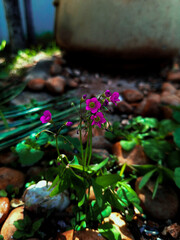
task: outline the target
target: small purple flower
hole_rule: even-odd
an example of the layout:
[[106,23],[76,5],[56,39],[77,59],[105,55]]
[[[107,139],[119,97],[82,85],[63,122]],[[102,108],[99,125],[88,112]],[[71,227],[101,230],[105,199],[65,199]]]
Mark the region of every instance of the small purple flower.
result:
[[105,106],[108,106],[109,102],[107,99],[105,99],[103,105],[103,106],[107,107]]
[[110,90],[106,90],[105,93],[105,94],[106,97],[110,97],[111,95],[111,94]]
[[101,112],[97,112],[95,115],[91,116],[91,120],[93,120],[91,125],[96,125],[100,128],[101,128],[101,124],[105,123],[106,121],[106,119],[105,119],[103,114]]
[[117,107],[117,103],[116,102],[120,101],[119,98],[119,93],[118,92],[114,92],[110,97],[111,102],[115,104]]
[[97,99],[98,98],[90,98],[92,99],[87,99],[86,102],[86,110],[90,110],[92,114],[93,113],[96,113],[98,110],[99,108],[100,110],[101,104]]
[[85,100],[87,96],[87,94],[85,94],[85,96],[84,94],[82,98]]
[[52,116],[49,110],[45,110],[47,111],[44,111],[43,116],[41,116],[40,121],[44,124],[50,122]]
[[67,121],[65,125],[69,127],[73,125],[73,123],[69,121],[68,122]]

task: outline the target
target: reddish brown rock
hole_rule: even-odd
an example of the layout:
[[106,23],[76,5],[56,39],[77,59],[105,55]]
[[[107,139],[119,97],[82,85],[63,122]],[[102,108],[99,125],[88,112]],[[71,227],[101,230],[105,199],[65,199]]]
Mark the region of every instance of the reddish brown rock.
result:
[[176,88],[170,83],[166,82],[162,84],[162,92],[166,91],[167,92],[174,94],[176,93]]
[[10,208],[10,202],[8,198],[6,197],[0,197],[0,224],[7,218]]
[[128,90],[124,90],[122,94],[123,94],[123,96],[127,102],[131,103],[141,101],[143,99],[143,95],[140,91],[132,89],[126,89]]
[[110,149],[112,145],[111,144],[109,141],[102,136],[96,136],[92,137],[92,148],[99,149],[104,149],[102,148],[109,149]]
[[176,223],[173,224],[169,226],[165,227],[162,233],[163,235],[167,235],[168,232],[174,239],[180,239],[177,237],[180,237],[180,225]]
[[35,78],[37,79],[33,79],[29,81],[27,85],[29,88],[29,89],[33,90],[38,91],[42,90],[45,86],[45,80],[41,78]]
[[73,228],[72,230],[69,230],[63,233],[58,233],[58,235],[57,240],[73,240],[74,232]]
[[118,109],[120,113],[124,113],[128,114],[133,112],[133,107],[125,101],[121,101],[117,103],[117,109]]
[[61,74],[62,70],[62,68],[59,64],[55,62],[55,63],[52,64],[50,68],[50,74],[53,75],[57,75]]
[[158,94],[152,93],[148,95],[146,99],[145,97],[142,102],[136,107],[135,112],[138,115],[140,115],[144,117],[159,117],[161,115],[160,110],[160,95]]
[[172,115],[173,111],[170,107],[166,106],[161,106],[161,108],[162,116],[166,119],[172,119]]
[[25,177],[23,173],[17,170],[12,169],[4,167],[1,167],[0,170],[0,189],[7,189],[5,188],[9,185],[14,185],[12,186],[20,188],[24,185]]
[[101,234],[100,235],[97,231],[93,230],[85,229],[87,230],[79,231],[74,233],[74,237],[73,240],[104,240],[106,239],[102,237]]
[[117,156],[119,164],[122,164],[126,162],[129,165],[139,165],[148,164],[149,162],[149,161],[145,154],[143,150],[143,147],[139,145],[136,145],[132,151],[127,152],[121,148],[120,142],[118,142],[113,145],[112,150],[113,154]]
[[167,77],[167,81],[171,81],[172,82],[176,81],[180,81],[180,71],[178,70],[174,71],[172,71],[168,72]]
[[77,88],[79,84],[80,80],[79,78],[75,78],[73,79],[69,79],[68,82],[68,86],[71,88]]
[[175,106],[180,105],[180,98],[173,94],[171,94],[168,92],[163,92],[161,95],[161,102],[162,104],[171,105]]
[[160,185],[158,188],[155,198],[153,200],[152,198],[155,182],[151,181],[151,180],[141,189],[139,189],[139,184],[142,178],[143,177],[139,177],[136,181],[135,186],[135,190],[137,194],[141,201],[141,204],[144,210],[144,212],[159,220],[165,220],[170,219],[175,217],[178,211],[179,203],[179,201],[177,193],[170,186],[164,185],[166,186]]
[[10,152],[5,152],[0,154],[0,163],[2,164],[6,164],[4,165],[14,162],[16,159],[17,161],[17,155],[16,155],[13,153],[9,151]]
[[114,212],[109,216],[109,217],[105,219],[105,222],[112,222],[113,224],[114,225],[118,227],[121,234],[121,239],[124,240],[134,240],[134,238],[127,226],[126,222],[123,218],[120,213]]
[[22,219],[24,219],[24,207],[23,206],[16,208],[14,210],[13,209],[6,220],[3,225],[1,229],[0,235],[1,234],[4,238],[6,240],[11,240],[13,239],[13,235],[17,229],[16,228],[13,224],[15,220],[16,221]]
[[55,77],[49,78],[48,79],[46,82],[46,86],[49,91],[53,93],[57,93],[61,94],[65,91],[64,90],[66,84],[65,79],[59,76]]

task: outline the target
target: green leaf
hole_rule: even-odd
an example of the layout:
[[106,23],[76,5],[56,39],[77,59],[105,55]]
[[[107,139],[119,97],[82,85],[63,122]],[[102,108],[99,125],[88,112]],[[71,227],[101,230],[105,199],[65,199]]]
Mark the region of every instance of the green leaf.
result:
[[158,188],[158,187],[162,180],[162,173],[160,172],[156,180],[154,187],[152,198],[153,200],[155,198]]
[[163,136],[165,136],[170,133],[174,132],[174,131],[178,126],[178,124],[173,121],[169,119],[165,119],[161,121],[159,125],[159,129],[157,130],[159,130],[159,134]]
[[142,141],[142,145],[144,149],[145,152],[149,158],[153,160],[159,162],[157,161],[162,160],[164,159],[166,154],[172,150],[172,148],[171,144],[164,140],[148,139],[150,140],[146,140]]
[[133,165],[134,168],[139,171],[141,175],[143,175],[150,171],[151,171],[157,167],[154,165],[147,164],[145,165]]
[[174,141],[179,149],[180,149],[180,128],[177,128],[173,134],[174,138]]
[[179,163],[180,155],[180,151],[173,151],[173,153],[172,151],[168,157],[168,161],[167,159],[168,168],[169,167],[173,169],[175,169],[175,168],[180,166],[180,161]]
[[174,180],[178,188],[180,188],[180,167],[179,167],[175,169],[174,174]]
[[36,163],[37,162],[43,157],[44,153],[43,151],[39,150],[34,148],[28,144],[27,145],[24,141],[18,144],[17,145],[15,149],[19,157],[19,160],[22,165],[26,166],[30,166]]
[[17,239],[23,239],[24,236],[25,238],[26,234],[24,232],[17,230],[13,235],[14,238]]
[[42,222],[45,220],[42,218],[38,220],[33,223],[32,228],[33,233],[35,233],[38,229],[39,231],[39,229],[42,224]]
[[4,240],[4,238],[0,233],[0,240]]
[[118,195],[111,190],[107,189],[104,194],[104,196],[107,202],[108,201],[111,205],[112,206],[117,209],[121,211],[122,212],[124,212],[124,208],[122,204],[122,200],[120,199]]
[[135,146],[136,145],[136,141],[134,139],[130,141],[122,140],[120,142],[121,145],[124,150],[128,151],[132,150]]
[[94,179],[90,180],[92,181],[92,184],[94,192],[98,206],[101,208],[103,204],[102,188],[102,187],[96,183]]
[[96,172],[100,169],[102,168],[108,163],[109,159],[110,158],[106,158],[106,159],[102,161],[102,162],[98,164],[92,165],[89,166],[89,169]]
[[180,110],[174,110],[173,113],[173,117],[179,124],[180,122]]
[[106,187],[110,186],[117,183],[117,182],[121,180],[121,177],[117,174],[107,174],[109,175],[105,175],[97,177],[95,181],[96,181],[97,184],[105,188]]
[[139,185],[139,189],[142,189],[149,180],[154,173],[155,172],[158,170],[156,169],[153,170],[144,175],[142,179],[141,180],[140,184]]
[[7,197],[7,192],[6,191],[2,189],[1,191],[0,189],[0,197]]
[[118,227],[109,223],[105,223],[105,224],[100,225],[98,228],[99,233],[106,238],[110,240],[121,240],[121,235],[119,230]]

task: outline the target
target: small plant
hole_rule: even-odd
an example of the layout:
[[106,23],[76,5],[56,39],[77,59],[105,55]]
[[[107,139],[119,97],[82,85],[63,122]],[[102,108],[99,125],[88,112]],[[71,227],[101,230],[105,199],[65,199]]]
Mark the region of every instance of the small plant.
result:
[[24,219],[20,219],[20,220],[14,222],[14,225],[17,229],[13,236],[16,239],[20,239],[24,240],[28,238],[33,237],[38,231],[41,226],[44,219],[43,218],[36,220],[38,221],[32,222],[32,221],[29,216],[25,216]]
[[[58,156],[56,162],[58,170],[58,174],[51,185],[50,189],[53,189],[50,196],[53,196],[67,189],[70,191],[72,200],[74,207],[73,211],[74,215],[71,221],[72,227],[76,230],[81,230],[87,227],[99,229],[99,232],[110,240],[121,239],[120,232],[109,223],[102,224],[103,219],[109,216],[113,208],[121,212],[127,220],[131,220],[133,216],[133,210],[131,209],[131,205],[136,206],[141,211],[139,204],[140,202],[136,194],[128,183],[130,181],[123,178],[125,167],[124,165],[118,173],[111,173],[108,164],[109,158],[103,159],[101,162],[92,164],[92,128],[95,127],[107,129],[111,127],[105,115],[108,111],[108,105],[110,101],[116,105],[119,100],[119,94],[115,92],[111,94],[109,89],[102,94],[97,97],[87,99],[85,94],[81,99],[79,112],[80,116],[78,131],[80,138],[80,147],[75,156],[75,153],[70,161],[65,154],[60,153],[58,141],[62,139],[70,145],[74,145],[66,137],[61,134],[62,128],[71,126],[73,123],[68,121],[58,128],[56,123],[54,122],[50,111],[46,110],[40,119],[43,124],[50,123],[54,126],[55,131],[43,130],[37,136],[38,139],[43,131],[44,132],[51,134],[55,139]],[[85,147],[82,142],[82,130],[85,130],[87,135],[87,141]],[[92,188],[97,199],[89,203],[90,190]]]

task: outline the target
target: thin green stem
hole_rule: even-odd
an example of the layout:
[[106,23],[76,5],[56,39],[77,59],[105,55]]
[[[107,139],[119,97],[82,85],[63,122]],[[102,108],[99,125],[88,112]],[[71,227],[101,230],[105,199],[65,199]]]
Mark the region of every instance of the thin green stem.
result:
[[90,133],[90,126],[88,130],[88,135],[87,140],[85,153],[84,166],[85,168],[86,166],[87,160],[87,156],[89,151],[89,147]]
[[87,167],[89,166],[92,154],[92,127],[91,124],[89,128],[90,140],[89,153],[89,155]]
[[60,153],[58,145],[58,135],[55,135],[56,141],[56,147],[58,155],[59,157],[60,155]]

